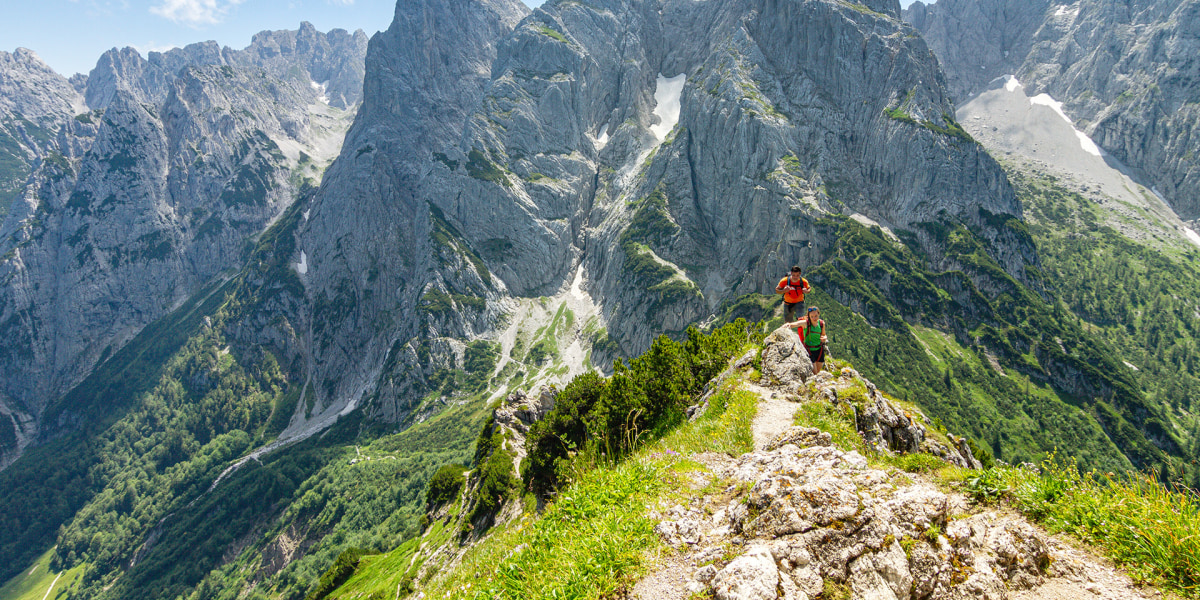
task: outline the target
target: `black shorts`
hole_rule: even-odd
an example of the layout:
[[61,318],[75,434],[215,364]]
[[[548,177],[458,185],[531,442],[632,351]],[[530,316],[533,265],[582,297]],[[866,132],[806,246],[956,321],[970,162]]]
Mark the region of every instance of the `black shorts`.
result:
[[[783,302],[785,318],[786,321],[791,322],[799,318],[803,318],[805,315],[805,300],[801,300],[795,303]],[[797,318],[797,311],[800,313]]]
[[824,344],[816,350],[806,348],[812,363],[824,362],[825,356],[825,349]]

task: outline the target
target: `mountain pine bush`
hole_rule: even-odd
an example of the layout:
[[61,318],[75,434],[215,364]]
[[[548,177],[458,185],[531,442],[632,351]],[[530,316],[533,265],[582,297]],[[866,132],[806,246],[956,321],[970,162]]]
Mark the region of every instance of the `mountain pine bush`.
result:
[[720,374],[729,360],[750,342],[759,341],[763,333],[740,319],[706,335],[691,327],[682,343],[660,335],[647,351],[627,364],[616,361],[613,376],[606,379],[595,373],[586,373],[575,378],[557,395],[555,408],[532,427],[526,439],[527,457],[523,464],[523,478],[527,486],[540,495],[552,492],[565,482],[570,463],[580,455],[591,461],[615,461],[647,441],[659,438],[685,419],[685,411],[712,378]]

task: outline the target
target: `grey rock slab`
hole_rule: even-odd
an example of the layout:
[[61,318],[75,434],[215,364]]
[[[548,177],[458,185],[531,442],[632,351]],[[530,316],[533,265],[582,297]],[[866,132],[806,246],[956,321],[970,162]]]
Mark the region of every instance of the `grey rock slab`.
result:
[[717,573],[710,583],[715,596],[720,600],[773,600],[779,597],[776,590],[779,579],[778,569],[770,552],[765,546],[757,546],[732,561]]

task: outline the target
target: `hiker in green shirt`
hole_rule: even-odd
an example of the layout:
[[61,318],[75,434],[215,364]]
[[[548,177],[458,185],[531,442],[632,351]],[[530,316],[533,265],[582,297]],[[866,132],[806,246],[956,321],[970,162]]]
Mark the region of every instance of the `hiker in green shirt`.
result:
[[823,369],[825,359],[827,338],[825,322],[820,317],[820,312],[817,306],[808,307],[806,317],[796,322],[786,324],[790,328],[795,328],[812,362],[814,375]]

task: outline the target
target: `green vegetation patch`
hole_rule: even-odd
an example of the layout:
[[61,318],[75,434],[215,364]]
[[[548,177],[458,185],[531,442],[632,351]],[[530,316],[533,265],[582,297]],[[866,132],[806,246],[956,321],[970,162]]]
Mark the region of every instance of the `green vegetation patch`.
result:
[[567,44],[572,43],[561,33],[543,24],[538,24],[534,26],[538,32],[559,42]]
[[493,162],[481,151],[477,149],[473,149],[468,153],[467,172],[471,177],[496,184],[506,188],[511,187],[512,183],[507,175],[507,171],[502,167]]
[[1052,456],[1033,469],[1005,467],[963,477],[949,474],[952,479],[961,479],[967,492],[983,502],[1004,501],[1039,522],[1053,533],[1068,533],[1098,548],[1128,571],[1135,581],[1145,581],[1188,597],[1200,596],[1200,499],[1193,490],[1179,486],[1169,487],[1159,483],[1159,474],[1081,472],[1073,461],[1063,461]]
[[524,517],[519,527],[495,534],[468,552],[461,565],[448,578],[434,582],[426,591],[427,596],[436,598],[541,599],[573,597],[612,597],[631,586],[645,567],[645,551],[661,544],[653,529],[656,523],[645,514],[645,505],[671,484],[673,479],[662,465],[651,461],[629,460],[611,468],[595,469],[583,474],[570,490],[560,495],[540,517]]
[[656,260],[652,247],[664,249],[680,231],[680,227],[670,219],[667,195],[659,188],[637,203],[633,218],[620,238],[620,246],[625,256],[623,267],[625,271],[631,274],[635,282],[656,295],[655,308],[661,308],[683,299],[700,295],[699,287],[685,277],[680,269]]
[[[996,251],[987,239],[1005,238],[1020,247],[1033,248],[1029,231],[1013,218],[980,212],[981,224],[969,225],[948,220],[923,224],[921,235],[898,230],[902,245],[889,240],[880,230],[840,219],[817,222],[836,243],[832,259],[808,271],[815,288],[809,303],[820,306],[830,327],[831,356],[850,361],[871,380],[895,396],[921,406],[926,414],[939,415],[950,430],[964,434],[981,448],[1008,462],[1036,462],[1058,448],[1070,448],[1084,465],[1118,472],[1133,465],[1164,464],[1166,453],[1149,442],[1150,435],[1171,447],[1173,437],[1154,406],[1131,387],[1128,372],[1106,341],[1090,335],[1063,307],[1047,301],[1005,272],[992,257]],[[951,333],[933,345],[915,324]],[[1173,461],[1171,473],[1192,478],[1190,467]],[[949,265],[949,271],[935,272],[926,267],[936,261]],[[1095,387],[1079,386],[1079,382],[1096,382]],[[1064,374],[1079,373],[1081,380]]]
[[54,550],[49,550],[44,553],[25,571],[8,581],[0,589],[0,600],[43,600],[51,598],[60,598],[70,594],[83,570],[83,565],[67,571],[57,571],[50,567]]
[[461,490],[465,480],[464,474],[466,467],[456,464],[448,464],[439,468],[430,480],[426,496],[426,504],[427,510],[440,506],[456,498]]

